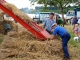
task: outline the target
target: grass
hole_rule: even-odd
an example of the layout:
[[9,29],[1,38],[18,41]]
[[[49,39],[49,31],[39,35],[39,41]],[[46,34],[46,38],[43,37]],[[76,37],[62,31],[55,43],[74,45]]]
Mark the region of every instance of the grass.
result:
[[71,36],[71,38],[69,42],[69,44],[73,46],[74,47],[78,47],[80,45],[80,41],[75,41],[73,40],[74,36],[75,36],[72,28],[74,26],[69,25],[65,25],[66,30],[67,29]]
[[75,36],[73,31],[72,26],[68,25],[65,25],[66,30],[67,29],[71,36],[71,39],[69,41],[69,46],[70,46],[76,49],[76,54],[80,56],[80,41],[75,41],[73,40],[74,36]]
[[68,32],[71,34],[71,38],[69,42],[69,44],[73,46],[74,47],[78,47],[80,43],[79,41],[75,41],[73,40],[74,36],[74,33],[72,32]]

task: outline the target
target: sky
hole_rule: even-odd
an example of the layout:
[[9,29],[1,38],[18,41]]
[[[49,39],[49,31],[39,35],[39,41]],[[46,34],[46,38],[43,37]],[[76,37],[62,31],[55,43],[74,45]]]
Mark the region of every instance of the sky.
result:
[[32,5],[31,5],[29,0],[5,0],[6,2],[14,4],[17,8],[23,8],[28,7],[30,10],[31,8],[35,9],[35,6],[38,4]]

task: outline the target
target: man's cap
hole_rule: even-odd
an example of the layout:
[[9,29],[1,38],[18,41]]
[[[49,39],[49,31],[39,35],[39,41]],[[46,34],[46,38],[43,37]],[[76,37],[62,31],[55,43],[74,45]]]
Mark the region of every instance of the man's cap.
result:
[[56,26],[57,24],[58,23],[53,23],[52,26]]

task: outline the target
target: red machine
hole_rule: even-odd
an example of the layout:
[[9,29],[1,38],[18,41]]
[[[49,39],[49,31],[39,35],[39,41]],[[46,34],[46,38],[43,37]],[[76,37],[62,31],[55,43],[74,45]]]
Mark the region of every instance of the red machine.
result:
[[[4,6],[2,5],[6,2],[4,0],[0,0],[1,4],[0,2],[0,9],[1,9],[13,18],[23,26],[34,35],[35,35],[35,37],[42,41],[45,40],[50,37],[50,34],[44,30],[40,28],[37,24],[33,22],[28,22],[30,23],[25,22],[18,16],[17,16],[11,11]],[[1,3],[1,1],[2,1],[2,2]],[[3,1],[4,1],[4,2],[3,3]]]
[[5,3],[7,1],[4,0],[0,0],[0,3]]

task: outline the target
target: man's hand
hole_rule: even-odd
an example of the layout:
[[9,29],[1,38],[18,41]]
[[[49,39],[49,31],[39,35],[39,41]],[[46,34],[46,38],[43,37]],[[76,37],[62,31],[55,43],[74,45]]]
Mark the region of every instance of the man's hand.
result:
[[52,35],[50,39],[53,40],[54,39],[54,35]]
[[53,29],[50,31],[53,32],[55,30]]
[[47,38],[48,41],[52,39],[48,38]]

